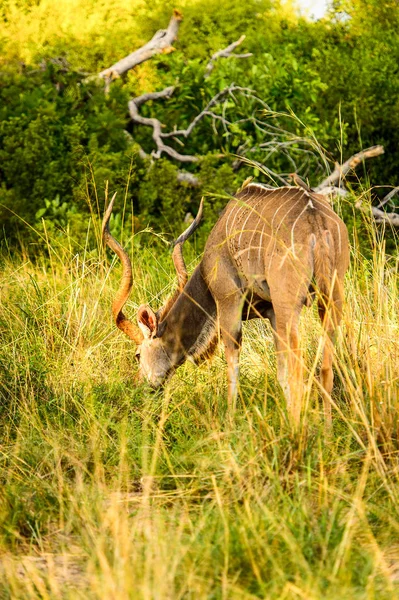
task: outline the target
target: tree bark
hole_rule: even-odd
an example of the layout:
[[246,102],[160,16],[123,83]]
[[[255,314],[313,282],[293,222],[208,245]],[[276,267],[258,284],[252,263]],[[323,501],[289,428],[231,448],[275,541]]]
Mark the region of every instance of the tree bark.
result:
[[360,163],[366,159],[378,156],[384,153],[384,149],[383,146],[377,145],[361,151],[354,155],[341,165],[337,164],[334,171],[315,188],[315,191],[318,192],[329,186],[339,185],[349,171],[355,169]]
[[180,24],[183,18],[181,13],[175,8],[172,17],[166,30],[160,30],[155,33],[152,39],[143,46],[99,73],[99,77],[104,79],[109,82],[119,77],[126,72],[149,59],[156,54],[161,53],[168,53],[174,50],[173,43],[177,36]]
[[252,56],[252,53],[238,54],[234,54],[233,52],[244,40],[246,36],[242,35],[239,39],[228,46],[224,49],[220,50],[213,54],[211,58],[206,67],[205,71],[204,78],[208,78],[214,68],[214,64],[218,58],[229,58],[233,57],[238,58],[247,58]]

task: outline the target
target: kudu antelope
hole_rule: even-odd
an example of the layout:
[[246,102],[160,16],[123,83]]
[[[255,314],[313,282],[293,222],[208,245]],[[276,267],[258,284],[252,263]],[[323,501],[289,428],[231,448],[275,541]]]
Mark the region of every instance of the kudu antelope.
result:
[[111,235],[108,226],[115,195],[106,211],[103,221],[103,239],[121,260],[123,267],[122,280],[112,307],[115,324],[136,343],[141,375],[156,389],[188,358],[198,363],[214,351],[220,335],[224,343],[228,370],[228,398],[234,403],[237,393],[242,321],[258,317],[268,318],[272,325],[277,353],[278,380],[286,397],[289,412],[295,423],[300,419],[302,384],[302,366],[298,338],[298,322],[302,307],[317,298],[319,315],[324,329],[324,346],[321,369],[321,386],[323,394],[326,420],[331,421],[330,395],[333,383],[332,360],[334,332],[341,320],[344,275],[349,263],[348,236],[346,227],[323,196],[297,187],[268,189],[261,185],[250,183],[229,202],[209,235],[202,259],[189,280],[182,252],[184,242],[198,226],[202,213],[202,201],[195,222],[176,240],[173,255],[179,285],[177,290],[161,309],[155,312],[147,305],[141,305],[137,315],[138,327],[121,312],[133,285],[132,268],[128,255]]

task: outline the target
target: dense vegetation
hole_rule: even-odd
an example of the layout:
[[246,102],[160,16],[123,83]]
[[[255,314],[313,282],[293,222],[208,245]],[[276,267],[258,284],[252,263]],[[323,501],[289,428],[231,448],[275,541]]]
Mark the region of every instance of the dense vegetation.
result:
[[[326,173],[326,159],[342,161],[362,147],[383,144],[387,153],[367,165],[371,186],[398,185],[397,156],[399,144],[399,77],[398,6],[396,1],[354,0],[343,3],[327,19],[315,22],[295,18],[294,12],[268,0],[229,1],[199,0],[183,3],[184,18],[174,53],[155,57],[111,84],[110,94],[104,94],[104,83],[88,76],[107,67],[149,39],[156,29],[167,26],[172,10],[171,3],[135,3],[134,11],[128,2],[94,3],[72,2],[4,3],[0,40],[4,52],[0,83],[0,216],[9,236],[18,229],[28,233],[20,218],[42,229],[44,217],[48,227],[70,227],[78,237],[84,234],[88,198],[96,206],[95,188],[100,195],[107,179],[112,190],[124,190],[127,211],[139,217],[139,226],[158,223],[165,231],[176,231],[187,211],[195,211],[202,193],[233,193],[249,174],[268,180],[252,165],[233,170],[234,153],[254,148],[247,156],[281,175],[295,171],[315,185]],[[150,128],[130,124],[127,104],[130,97],[176,85],[173,97],[143,105],[143,116],[155,116],[170,129],[186,127],[211,99],[231,82],[254,91],[250,96],[237,92],[213,109],[230,123],[204,118],[185,141],[183,150],[173,139],[169,143],[184,154],[198,155],[200,162],[186,167],[197,174],[201,186],[194,188],[177,181],[177,172],[183,165],[165,156],[151,164],[139,156],[138,143],[149,153],[154,149]],[[252,52],[252,58],[219,60],[209,78],[204,78],[205,67],[212,53],[237,39],[242,33],[248,36],[239,51]],[[208,202],[207,217],[213,222],[222,204],[214,198]]]
[[[328,18],[315,23],[297,17],[292,6],[269,0],[185,0],[178,4],[184,15],[174,52],[152,58],[110,85],[109,94],[93,75],[143,44],[169,20],[174,4],[161,0],[7,0],[0,6],[0,209],[2,248],[0,259],[0,599],[139,599],[292,600],[390,599],[399,597],[399,418],[399,344],[398,247],[395,234],[378,229],[356,203],[366,206],[385,191],[371,189],[378,185],[398,185],[399,9],[396,0],[345,0],[336,3]],[[252,322],[245,327],[240,394],[233,414],[226,402],[226,367],[222,348],[200,368],[185,363],[162,392],[155,394],[137,383],[133,344],[112,326],[110,308],[121,270],[101,246],[99,223],[107,180],[120,201],[110,226],[132,254],[135,286],[126,311],[131,315],[143,301],[158,307],[176,285],[165,240],[181,229],[185,212],[196,212],[201,195],[206,195],[206,220],[185,252],[190,271],[197,262],[206,235],[228,196],[250,175],[270,184],[266,169],[284,175],[295,170],[314,185],[326,174],[328,165],[376,143],[384,144],[387,153],[370,161],[349,178],[350,195],[334,204],[350,228],[351,264],[347,279],[344,318],[334,362],[333,431],[325,431],[317,378],[322,336],[315,306],[304,310],[301,323],[306,386],[302,426],[295,432],[287,421],[285,401],[277,384],[273,339],[268,323]],[[179,152],[200,156],[198,163],[183,165],[166,157],[152,161],[138,152],[154,150],[150,129],[131,125],[127,108],[128,98],[176,85],[172,98],[142,105],[141,114],[158,118],[170,129],[187,126],[213,96],[233,82],[254,92],[235,94],[213,110],[231,124],[204,118],[182,145],[169,141]],[[245,33],[247,38],[238,51],[253,53],[252,58],[219,60],[209,78],[203,76],[210,56]],[[263,172],[255,163],[234,168],[235,153],[241,148],[256,148],[247,158],[265,164]],[[201,180],[197,188],[178,181],[177,174],[183,167]]]

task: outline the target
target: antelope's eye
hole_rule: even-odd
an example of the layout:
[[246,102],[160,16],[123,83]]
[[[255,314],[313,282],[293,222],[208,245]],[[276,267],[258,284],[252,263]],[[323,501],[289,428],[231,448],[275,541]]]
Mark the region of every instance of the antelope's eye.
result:
[[135,353],[135,360],[138,362],[140,362],[140,350],[137,350]]

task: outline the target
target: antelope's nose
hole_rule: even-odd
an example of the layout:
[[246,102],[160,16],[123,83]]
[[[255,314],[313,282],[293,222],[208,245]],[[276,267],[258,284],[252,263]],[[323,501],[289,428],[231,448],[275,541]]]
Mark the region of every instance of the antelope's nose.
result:
[[157,390],[163,387],[164,385],[164,380],[162,379],[156,379],[158,380],[153,381],[155,380],[149,381],[148,379],[147,381],[149,385],[153,391]]
[[156,390],[163,386],[164,381],[164,377],[158,376],[152,372],[148,373],[144,370],[140,370],[138,375],[139,379],[140,382],[144,383],[144,382],[148,384],[148,385],[151,389]]

